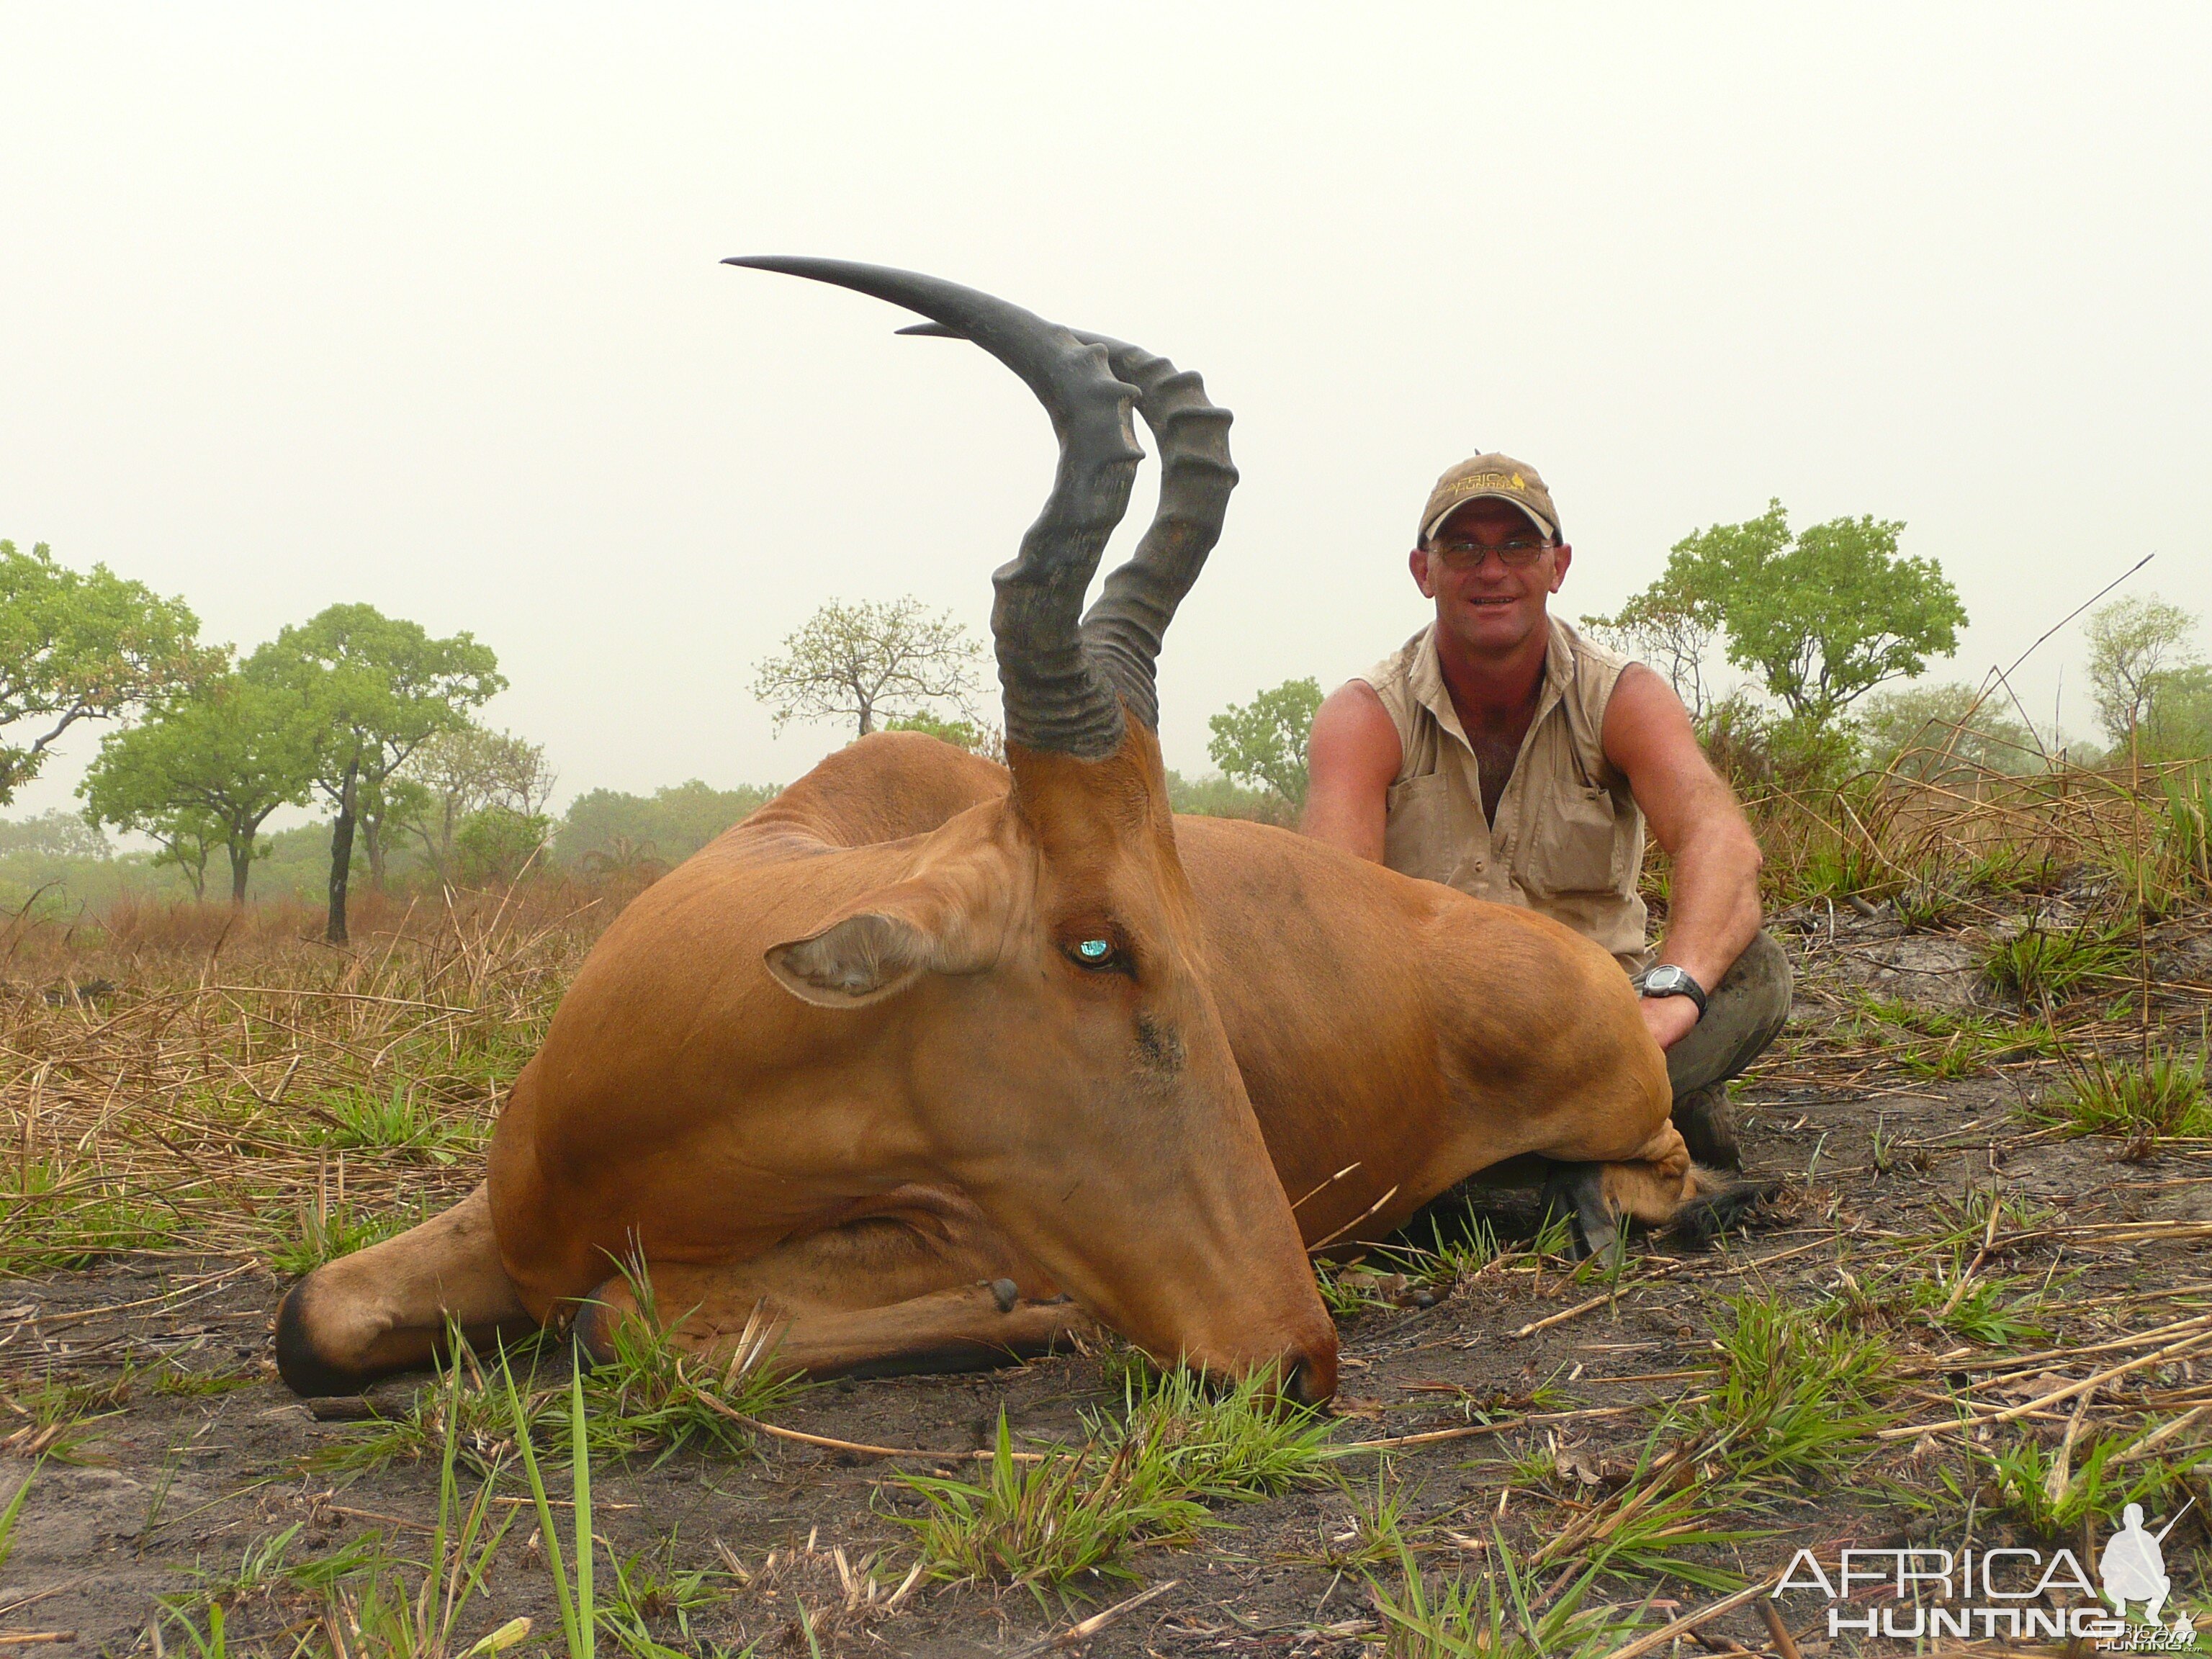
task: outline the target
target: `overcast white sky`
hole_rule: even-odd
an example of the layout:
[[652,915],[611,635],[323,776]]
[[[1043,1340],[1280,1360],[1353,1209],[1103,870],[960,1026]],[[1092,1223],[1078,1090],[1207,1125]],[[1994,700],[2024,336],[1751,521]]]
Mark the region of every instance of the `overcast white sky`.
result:
[[[2211,611],[2212,7],[975,5],[915,6],[0,6],[0,533],[185,595],[214,638],[250,647],[335,600],[358,600],[492,644],[513,684],[487,718],[547,743],[564,789],[790,780],[842,738],[830,727],[772,729],[748,692],[753,664],[824,599],[917,594],[984,629],[989,585],[1049,481],[1049,429],[1019,382],[972,347],[891,337],[906,317],[872,300],[716,264],[726,253],[817,252],[932,270],[1175,356],[1236,411],[1240,489],[1222,545],[1169,639],[1161,676],[1169,763],[1203,772],[1207,714],[1295,674],[1340,681],[1419,625],[1402,554],[1433,475],[1477,447],[1504,447],[1544,470],[1577,550],[1565,611],[1602,610],[1650,580],[1684,532],[1784,500],[1798,523],[1866,511],[1907,521],[1905,550],[1940,559],[1973,619],[1949,677],[1978,677],[2148,550],[2160,556],[2134,586]],[[2046,645],[2022,678],[2045,720],[2064,672],[2068,726],[2088,726],[2078,628]],[[94,730],[14,811],[64,805]]]

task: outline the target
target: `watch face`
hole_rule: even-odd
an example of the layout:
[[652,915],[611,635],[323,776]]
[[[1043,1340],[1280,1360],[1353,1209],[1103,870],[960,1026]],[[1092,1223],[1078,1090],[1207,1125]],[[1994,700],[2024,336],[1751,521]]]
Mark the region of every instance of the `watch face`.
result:
[[1686,971],[1676,966],[1666,965],[1653,969],[1645,975],[1645,987],[1647,990],[1656,992],[1669,992],[1682,988],[1687,978]]

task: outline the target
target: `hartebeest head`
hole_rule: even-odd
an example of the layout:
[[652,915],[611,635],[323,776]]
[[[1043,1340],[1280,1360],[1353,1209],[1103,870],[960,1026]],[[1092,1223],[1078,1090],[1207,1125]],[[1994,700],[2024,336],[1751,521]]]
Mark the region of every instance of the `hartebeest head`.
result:
[[[916,273],[811,258],[751,258],[728,262],[834,283],[902,306],[933,320],[909,331],[970,339],[1019,374],[1046,407],[1060,444],[1054,489],[1014,559],[996,572],[993,621],[1013,787],[1006,800],[963,814],[920,844],[910,876],[845,906],[810,934],[770,949],[768,969],[791,993],[819,1007],[879,1010],[909,1051],[908,1099],[936,1164],[1078,1301],[1158,1357],[1232,1375],[1276,1366],[1292,1394],[1317,1400],[1334,1391],[1336,1340],[1210,994],[1195,910],[1176,853],[1158,745],[1154,666],[1164,630],[1215,542],[1237,475],[1227,453],[1228,411],[1209,405],[1198,375],[1123,343],[1069,331],[992,296]],[[1133,404],[1156,435],[1163,468],[1158,509],[1149,532],[1086,615],[1082,604],[1142,459],[1131,423]]]

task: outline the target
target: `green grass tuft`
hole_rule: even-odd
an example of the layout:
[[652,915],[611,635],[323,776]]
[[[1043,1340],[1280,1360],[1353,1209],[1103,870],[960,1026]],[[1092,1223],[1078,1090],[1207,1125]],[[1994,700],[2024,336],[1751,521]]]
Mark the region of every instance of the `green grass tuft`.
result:
[[1549,1598],[1534,1567],[1518,1563],[1501,1534],[1486,1552],[1492,1570],[1476,1581],[1457,1577],[1430,1577],[1409,1546],[1401,1541],[1395,1553],[1396,1573],[1387,1582],[1369,1577],[1370,1600],[1382,1627],[1375,1649],[1383,1659],[1591,1659],[1611,1653],[1645,1627],[1641,1621],[1614,1608],[1586,1606],[1597,1570],[1586,1571]]
[[381,1154],[447,1164],[482,1150],[489,1138],[489,1124],[479,1116],[441,1107],[427,1091],[403,1079],[382,1093],[358,1087],[325,1094],[319,1103],[302,1105],[301,1143],[311,1148],[374,1151]]
[[[672,1532],[656,1547],[619,1558],[608,1550],[613,1581],[605,1587],[606,1601],[598,1613],[599,1624],[625,1651],[645,1659],[661,1654],[696,1650],[690,1617],[722,1600],[724,1592],[709,1581],[720,1575],[703,1570],[679,1567],[676,1562],[677,1538]],[[653,1626],[672,1624],[682,1649],[671,1650],[653,1634]]]
[[112,1255],[137,1249],[164,1248],[174,1243],[184,1228],[173,1212],[147,1196],[125,1190],[122,1182],[89,1165],[67,1165],[36,1159],[0,1165],[0,1278],[82,1268]]
[[1105,1413],[1085,1413],[1085,1423],[1097,1443],[1111,1453],[1133,1446],[1142,1462],[1158,1465],[1163,1484],[1203,1499],[1249,1501],[1281,1495],[1297,1486],[1318,1484],[1328,1478],[1332,1423],[1314,1413],[1277,1401],[1273,1376],[1257,1373],[1224,1389],[1179,1368],[1140,1384],[1127,1384],[1125,1417],[1118,1421]]
[[128,1368],[118,1377],[99,1383],[52,1376],[15,1382],[0,1390],[0,1445],[16,1455],[69,1464],[83,1464],[97,1461],[89,1449],[94,1436],[85,1432],[88,1425],[120,1414],[127,1406],[136,1378]]
[[1847,1273],[1822,1317],[1863,1334],[1924,1328],[1994,1348],[2049,1340],[2052,1330],[2040,1316],[2049,1286],[2024,1291],[2017,1279],[1978,1273],[1961,1285],[1959,1277],[1966,1267],[1959,1247],[1954,1247],[1948,1264],[1930,1273],[1904,1267],[1871,1272],[1863,1280]]
[[1085,1415],[1091,1442],[1079,1449],[1051,1447],[1036,1462],[1017,1462],[1003,1412],[988,1476],[979,1482],[940,1476],[899,1476],[926,1504],[924,1514],[894,1517],[915,1533],[926,1574],[954,1582],[996,1581],[1042,1588],[1129,1576],[1120,1558],[1139,1545],[1187,1542],[1220,1522],[1206,1503],[1256,1500],[1329,1480],[1328,1421],[1275,1400],[1273,1377],[1260,1374],[1219,1389],[1187,1371],[1128,1379],[1125,1418]]
[[2000,1019],[1988,1015],[1959,1012],[1893,1000],[1866,996],[1859,1005],[1862,1036],[1866,1024],[1871,1024],[1897,1063],[1915,1074],[1942,1080],[1979,1074],[2006,1062],[2045,1057],[2057,1052],[2057,1039],[2047,1024],[2039,1019]]
[[2100,981],[2128,972],[2135,949],[2132,936],[2085,921],[2073,929],[2047,929],[2039,920],[2032,921],[2017,933],[1989,941],[1981,951],[1978,968],[1990,986],[2028,1005],[2061,1000]]
[[1735,1479],[1753,1482],[1776,1477],[1796,1481],[1838,1476],[1872,1449],[1871,1434],[1894,1421],[1894,1413],[1880,1404],[1890,1362],[1887,1346],[1879,1338],[1828,1326],[1813,1314],[1790,1306],[1774,1297],[1747,1294],[1728,1299],[1725,1320],[1715,1340],[1723,1362],[1722,1376],[1698,1413],[1705,1428],[1728,1439],[1724,1456]]
[[305,1457],[303,1467],[319,1473],[352,1474],[448,1454],[462,1467],[487,1478],[511,1461],[518,1450],[515,1437],[518,1420],[540,1445],[552,1445],[553,1390],[524,1390],[519,1419],[501,1384],[509,1379],[507,1352],[496,1354],[499,1382],[489,1381],[465,1342],[455,1332],[449,1336],[449,1357],[440,1362],[437,1382],[418,1389],[411,1404],[398,1417],[374,1419],[359,1430],[326,1442]]
[[2046,1115],[2083,1134],[2110,1135],[2134,1141],[2212,1135],[2212,1103],[2207,1103],[2205,1053],[2201,1046],[2191,1050],[2154,1049],[2146,1060],[2132,1064],[2094,1054],[2072,1067],[2069,1077],[2047,1103]]
[[1146,1455],[1146,1441],[1133,1436],[1110,1453],[1099,1447],[1051,1449],[1035,1463],[1016,1462],[1004,1411],[1000,1412],[993,1460],[982,1481],[909,1474],[897,1478],[927,1506],[921,1516],[892,1517],[914,1532],[926,1577],[957,1583],[996,1581],[1027,1586],[1042,1600],[1043,1586],[1067,1587],[1078,1580],[1131,1577],[1119,1558],[1140,1543],[1188,1543],[1202,1530],[1222,1523],[1170,1477],[1164,1460]]
[[2002,1513],[2044,1537],[2071,1536],[2086,1519],[2106,1525],[2130,1502],[2155,1510],[2165,1499],[2177,1508],[2188,1500],[2191,1475],[2212,1454],[2201,1449],[2174,1462],[2154,1458],[2122,1463],[2127,1443],[2123,1439],[2103,1437],[2075,1447],[2062,1469],[2059,1452],[2045,1445],[2031,1433],[2016,1431],[2008,1443],[1975,1449],[1986,1466],[1990,1496]]
[[648,1272],[641,1261],[633,1260],[622,1266],[637,1310],[615,1323],[610,1334],[611,1355],[589,1370],[586,1389],[599,1414],[592,1431],[594,1448],[629,1451],[658,1449],[661,1460],[687,1444],[698,1444],[732,1455],[750,1450],[749,1431],[704,1401],[710,1398],[732,1411],[756,1418],[796,1396],[808,1386],[801,1378],[775,1365],[767,1320],[741,1335],[728,1362],[718,1376],[672,1342]]
[[270,1224],[271,1240],[264,1249],[264,1258],[272,1272],[301,1277],[327,1263],[406,1231],[422,1218],[419,1212],[357,1211],[349,1201],[326,1206],[319,1196],[317,1203],[301,1202],[290,1216]]

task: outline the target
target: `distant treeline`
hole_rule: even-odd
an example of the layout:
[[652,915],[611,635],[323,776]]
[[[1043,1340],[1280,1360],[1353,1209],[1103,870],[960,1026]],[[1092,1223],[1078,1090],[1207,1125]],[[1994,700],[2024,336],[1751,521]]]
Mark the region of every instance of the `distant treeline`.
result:
[[[642,794],[599,787],[579,795],[556,822],[535,867],[541,872],[589,881],[644,882],[676,866],[777,794],[781,786],[742,784],[723,790],[696,779]],[[118,852],[109,837],[76,812],[57,809],[34,817],[0,822],[0,905],[12,911],[39,897],[41,909],[97,908],[127,891],[173,899],[192,896],[187,877],[173,864],[146,852]],[[255,893],[262,898],[319,902],[327,882],[333,825],[324,820],[262,835],[255,859]],[[1284,823],[1291,816],[1286,803],[1269,792],[1243,787],[1219,775],[1190,780],[1169,773],[1170,799],[1176,811]],[[385,863],[384,890],[398,893],[435,889],[441,878],[425,848],[395,846]]]

